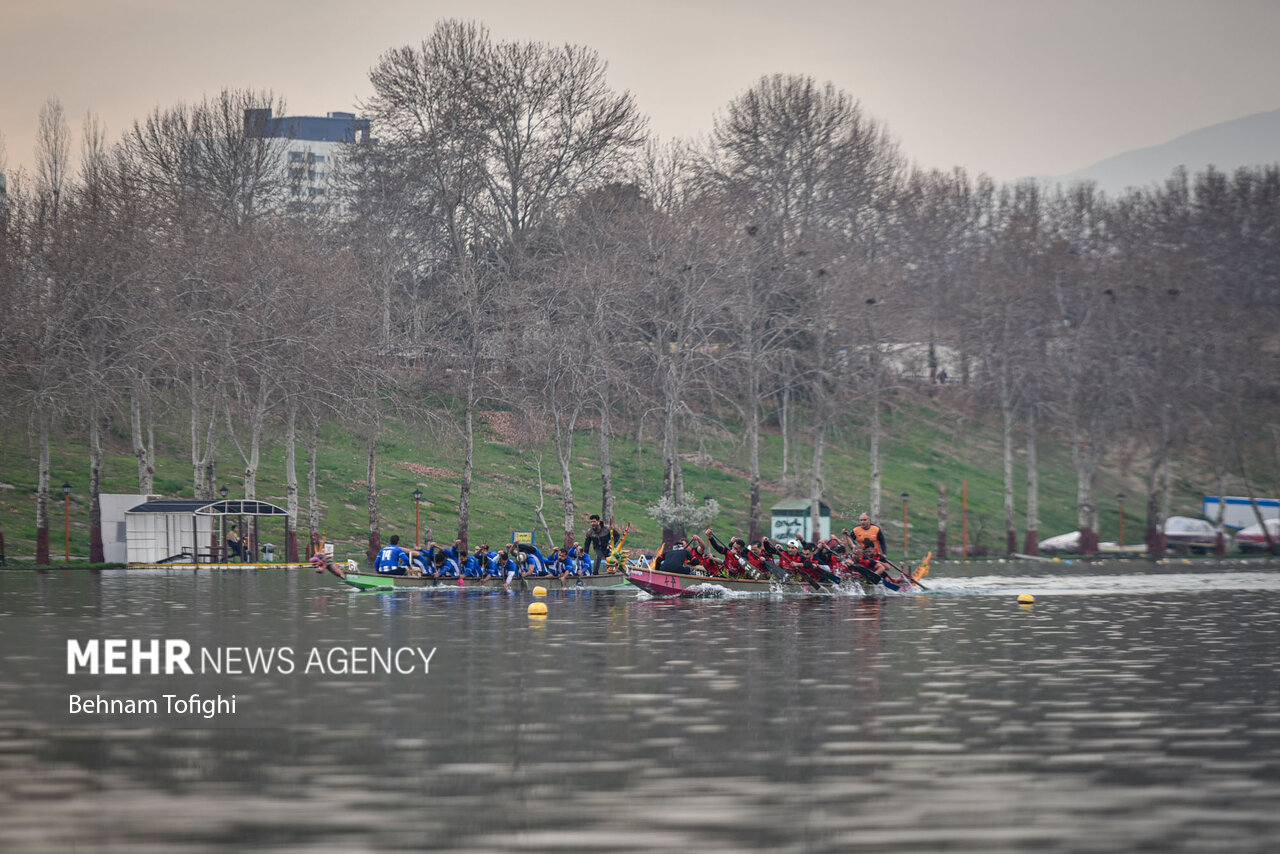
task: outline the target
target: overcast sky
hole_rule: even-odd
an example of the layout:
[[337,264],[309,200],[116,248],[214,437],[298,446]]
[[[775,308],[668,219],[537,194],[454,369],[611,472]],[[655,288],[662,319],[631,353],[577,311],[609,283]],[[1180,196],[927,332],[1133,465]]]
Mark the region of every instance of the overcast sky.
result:
[[112,140],[153,108],[198,100],[225,87],[268,89],[285,100],[293,116],[355,110],[369,91],[367,71],[388,48],[421,43],[439,18],[454,17],[482,21],[496,39],[588,44],[609,63],[611,84],[632,91],[655,132],[665,137],[706,135],[718,110],[766,73],[798,73],[831,82],[860,100],[865,111],[888,127],[908,158],[925,167],[962,167],[1000,179],[1069,173],[1115,154],[1163,142],[1206,125],[1280,108],[1280,7],[1278,0],[667,0],[49,0],[0,0],[0,129],[10,170],[31,164],[39,107],[52,95],[63,103],[77,140],[85,113],[97,113]]

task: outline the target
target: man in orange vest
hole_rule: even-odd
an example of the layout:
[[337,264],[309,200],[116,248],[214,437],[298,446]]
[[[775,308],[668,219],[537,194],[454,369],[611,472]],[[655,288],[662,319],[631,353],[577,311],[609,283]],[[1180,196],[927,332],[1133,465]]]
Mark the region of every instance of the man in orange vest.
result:
[[855,544],[864,549],[870,551],[870,556],[878,559],[883,557],[886,551],[886,543],[883,531],[878,525],[872,525],[868,514],[862,513],[859,519],[859,525],[849,533]]

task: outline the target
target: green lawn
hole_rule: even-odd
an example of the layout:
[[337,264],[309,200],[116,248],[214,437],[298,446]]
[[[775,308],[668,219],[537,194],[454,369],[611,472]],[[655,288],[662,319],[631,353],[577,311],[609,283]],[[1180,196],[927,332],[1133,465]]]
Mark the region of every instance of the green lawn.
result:
[[[881,443],[883,487],[881,520],[895,556],[902,552],[902,492],[910,494],[911,553],[918,556],[936,545],[938,488],[945,485],[948,496],[948,543],[954,557],[962,537],[961,488],[967,481],[969,542],[997,553],[1003,549],[1002,481],[998,417],[979,419],[932,399],[898,398],[883,418]],[[379,443],[378,493],[383,537],[398,532],[406,542],[414,539],[414,489],[422,489],[421,521],[438,539],[451,542],[456,533],[463,446],[456,431],[424,428],[401,419],[390,419]],[[535,517],[539,457],[546,501],[543,514],[557,539],[562,521],[559,468],[552,443],[507,444],[483,421],[478,428],[470,533],[471,543],[504,541],[515,530],[537,529],[538,543],[546,541]],[[318,465],[324,534],[344,551],[361,551],[369,536],[366,491],[367,439],[331,425],[322,434]],[[684,450],[707,464],[685,463],[685,488],[696,496],[714,495],[723,509],[714,526],[722,533],[745,532],[748,507],[746,452],[738,425],[727,424],[718,436],[686,436]],[[659,542],[659,527],[644,510],[661,492],[661,454],[650,425],[643,445],[636,444],[634,426],[612,441],[612,458],[618,523],[632,522],[631,544],[650,548]],[[9,555],[31,555],[35,549],[36,445],[24,432],[0,436],[0,515]],[[851,420],[828,438],[826,449],[827,498],[838,529],[868,509],[869,441],[865,425]],[[80,436],[63,436],[52,448],[51,548],[56,558],[63,550],[62,482],[70,482],[71,554],[87,556],[87,457]],[[1075,528],[1075,479],[1067,444],[1047,435],[1040,441],[1040,537]],[[782,441],[775,428],[765,434],[761,451],[765,504],[807,495],[811,450],[804,432],[793,439],[791,487],[781,482]],[[1102,540],[1117,538],[1116,492],[1127,493],[1126,539],[1139,542],[1143,525],[1142,482],[1110,468],[1098,481]],[[157,492],[167,497],[191,497],[191,471],[185,426],[176,419],[158,433]],[[594,431],[576,433],[572,472],[580,536],[585,514],[600,510],[599,439]],[[137,471],[126,434],[107,432],[103,492],[137,492]],[[260,465],[258,498],[284,505],[283,447],[268,442]],[[218,453],[219,480],[236,497],[242,494],[241,462],[229,442]],[[1180,479],[1172,512],[1198,516],[1203,485]],[[1019,546],[1025,522],[1025,471],[1020,448],[1016,468]],[[298,462],[305,528],[305,448],[298,446]],[[284,533],[264,529],[261,540],[281,543]],[[424,477],[409,466],[436,469]]]

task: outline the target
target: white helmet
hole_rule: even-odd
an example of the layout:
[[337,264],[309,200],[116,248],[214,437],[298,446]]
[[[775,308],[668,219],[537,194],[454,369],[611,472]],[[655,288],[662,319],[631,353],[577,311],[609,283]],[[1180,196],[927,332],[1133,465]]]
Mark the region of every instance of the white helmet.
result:
[[787,543],[787,548],[793,548],[800,549],[802,546],[801,542],[797,539],[792,538]]

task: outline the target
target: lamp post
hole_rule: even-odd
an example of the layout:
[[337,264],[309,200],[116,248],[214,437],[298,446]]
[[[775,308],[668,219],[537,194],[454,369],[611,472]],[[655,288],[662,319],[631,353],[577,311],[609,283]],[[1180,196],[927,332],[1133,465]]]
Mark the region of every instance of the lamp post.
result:
[[[219,516],[220,524],[219,541],[216,541],[211,544],[211,554],[222,557],[223,561],[229,563],[230,555],[225,553],[227,536],[225,506]],[[220,497],[225,501],[229,493],[228,487],[224,484],[219,490]]]
[[904,534],[904,559],[909,558],[909,494],[904,491],[901,495],[903,510]]
[[1124,503],[1124,492],[1118,492],[1116,496],[1118,504],[1119,527],[1118,532],[1119,545],[1122,551],[1125,547],[1125,537],[1124,528],[1125,524]]
[[64,518],[65,540],[65,561],[69,566],[70,558],[69,503],[69,497],[71,490],[71,486],[68,482],[64,482],[62,489],[64,494]]
[[421,489],[416,489],[413,493],[413,498],[415,502],[415,548],[420,548],[420,503],[423,496]]

